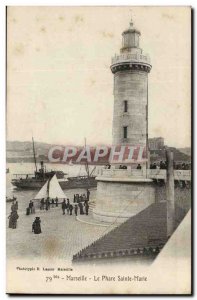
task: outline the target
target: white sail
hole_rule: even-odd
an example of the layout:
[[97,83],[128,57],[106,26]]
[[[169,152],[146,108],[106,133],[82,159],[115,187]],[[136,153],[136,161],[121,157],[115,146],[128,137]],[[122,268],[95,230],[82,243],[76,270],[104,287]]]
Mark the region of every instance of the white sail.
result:
[[48,196],[47,190],[48,184],[49,179],[48,181],[47,179],[47,181],[43,186],[38,193],[33,199],[38,199],[47,198]]
[[57,179],[56,175],[54,175],[50,181],[49,186],[49,196],[52,200],[52,198],[56,198],[56,197],[60,199],[66,198],[66,196],[63,191],[59,184],[58,180]]

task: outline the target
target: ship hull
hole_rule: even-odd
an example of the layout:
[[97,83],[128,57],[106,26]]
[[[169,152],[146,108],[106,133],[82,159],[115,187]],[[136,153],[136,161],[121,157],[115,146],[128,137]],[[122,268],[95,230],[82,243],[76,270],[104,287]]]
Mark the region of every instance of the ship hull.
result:
[[[91,178],[87,179],[77,180],[59,181],[59,183],[62,189],[67,189],[86,188],[84,189],[90,188],[97,187],[97,181],[94,179],[96,178]],[[28,189],[32,190],[33,189],[38,190],[36,189],[41,189],[44,184],[47,181],[35,180],[13,180],[12,183],[14,186],[20,189]]]
[[97,187],[97,181],[94,179],[90,179],[86,180],[82,180],[78,181],[79,180],[74,181],[76,180],[68,181],[60,181],[59,183],[62,189],[69,189],[82,188],[86,188],[86,189],[88,188]]
[[33,189],[38,190],[36,189],[41,189],[44,184],[47,181],[31,180],[33,181],[21,180],[12,180],[11,184],[20,189],[28,189],[32,190]]

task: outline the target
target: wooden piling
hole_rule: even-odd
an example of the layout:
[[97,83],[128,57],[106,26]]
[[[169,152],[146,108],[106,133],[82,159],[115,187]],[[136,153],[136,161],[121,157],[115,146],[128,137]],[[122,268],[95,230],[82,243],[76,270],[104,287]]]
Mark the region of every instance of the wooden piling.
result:
[[168,148],[166,151],[167,168],[166,173],[167,171],[166,189],[167,205],[167,237],[169,238],[172,234],[174,232],[175,224],[175,210],[174,191],[174,177],[173,158],[173,152],[171,152]]

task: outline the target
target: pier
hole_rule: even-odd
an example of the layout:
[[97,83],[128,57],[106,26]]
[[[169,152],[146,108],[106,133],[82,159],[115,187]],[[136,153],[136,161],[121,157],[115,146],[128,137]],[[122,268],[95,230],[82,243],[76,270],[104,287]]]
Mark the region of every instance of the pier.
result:
[[[166,181],[167,173],[167,171],[162,169],[144,169],[139,170],[135,169],[131,169],[131,167],[127,167],[127,169],[116,169],[115,166],[112,166],[111,169],[102,169],[96,179],[99,181],[110,181],[110,177],[113,181],[117,181],[120,179],[125,182],[136,181],[137,181],[143,178],[149,179],[162,180]],[[174,170],[174,180],[181,181],[191,181],[191,170]]]

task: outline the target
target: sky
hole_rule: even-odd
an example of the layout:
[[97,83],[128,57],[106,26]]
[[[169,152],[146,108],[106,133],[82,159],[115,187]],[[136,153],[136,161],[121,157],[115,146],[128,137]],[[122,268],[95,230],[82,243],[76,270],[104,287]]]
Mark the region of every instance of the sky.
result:
[[150,54],[152,69],[149,75],[149,119],[149,137],[164,136],[165,144],[177,147],[190,147],[191,131],[190,125],[191,105],[191,71],[190,8],[180,7],[59,7],[52,6],[17,7],[8,7],[7,18],[7,140],[28,141],[33,136],[36,141],[57,144],[83,144],[85,136],[89,144],[112,144],[113,90],[113,75],[110,70],[111,58],[121,49],[121,34],[129,25],[131,14],[135,25],[141,32],[140,45],[144,52]]

